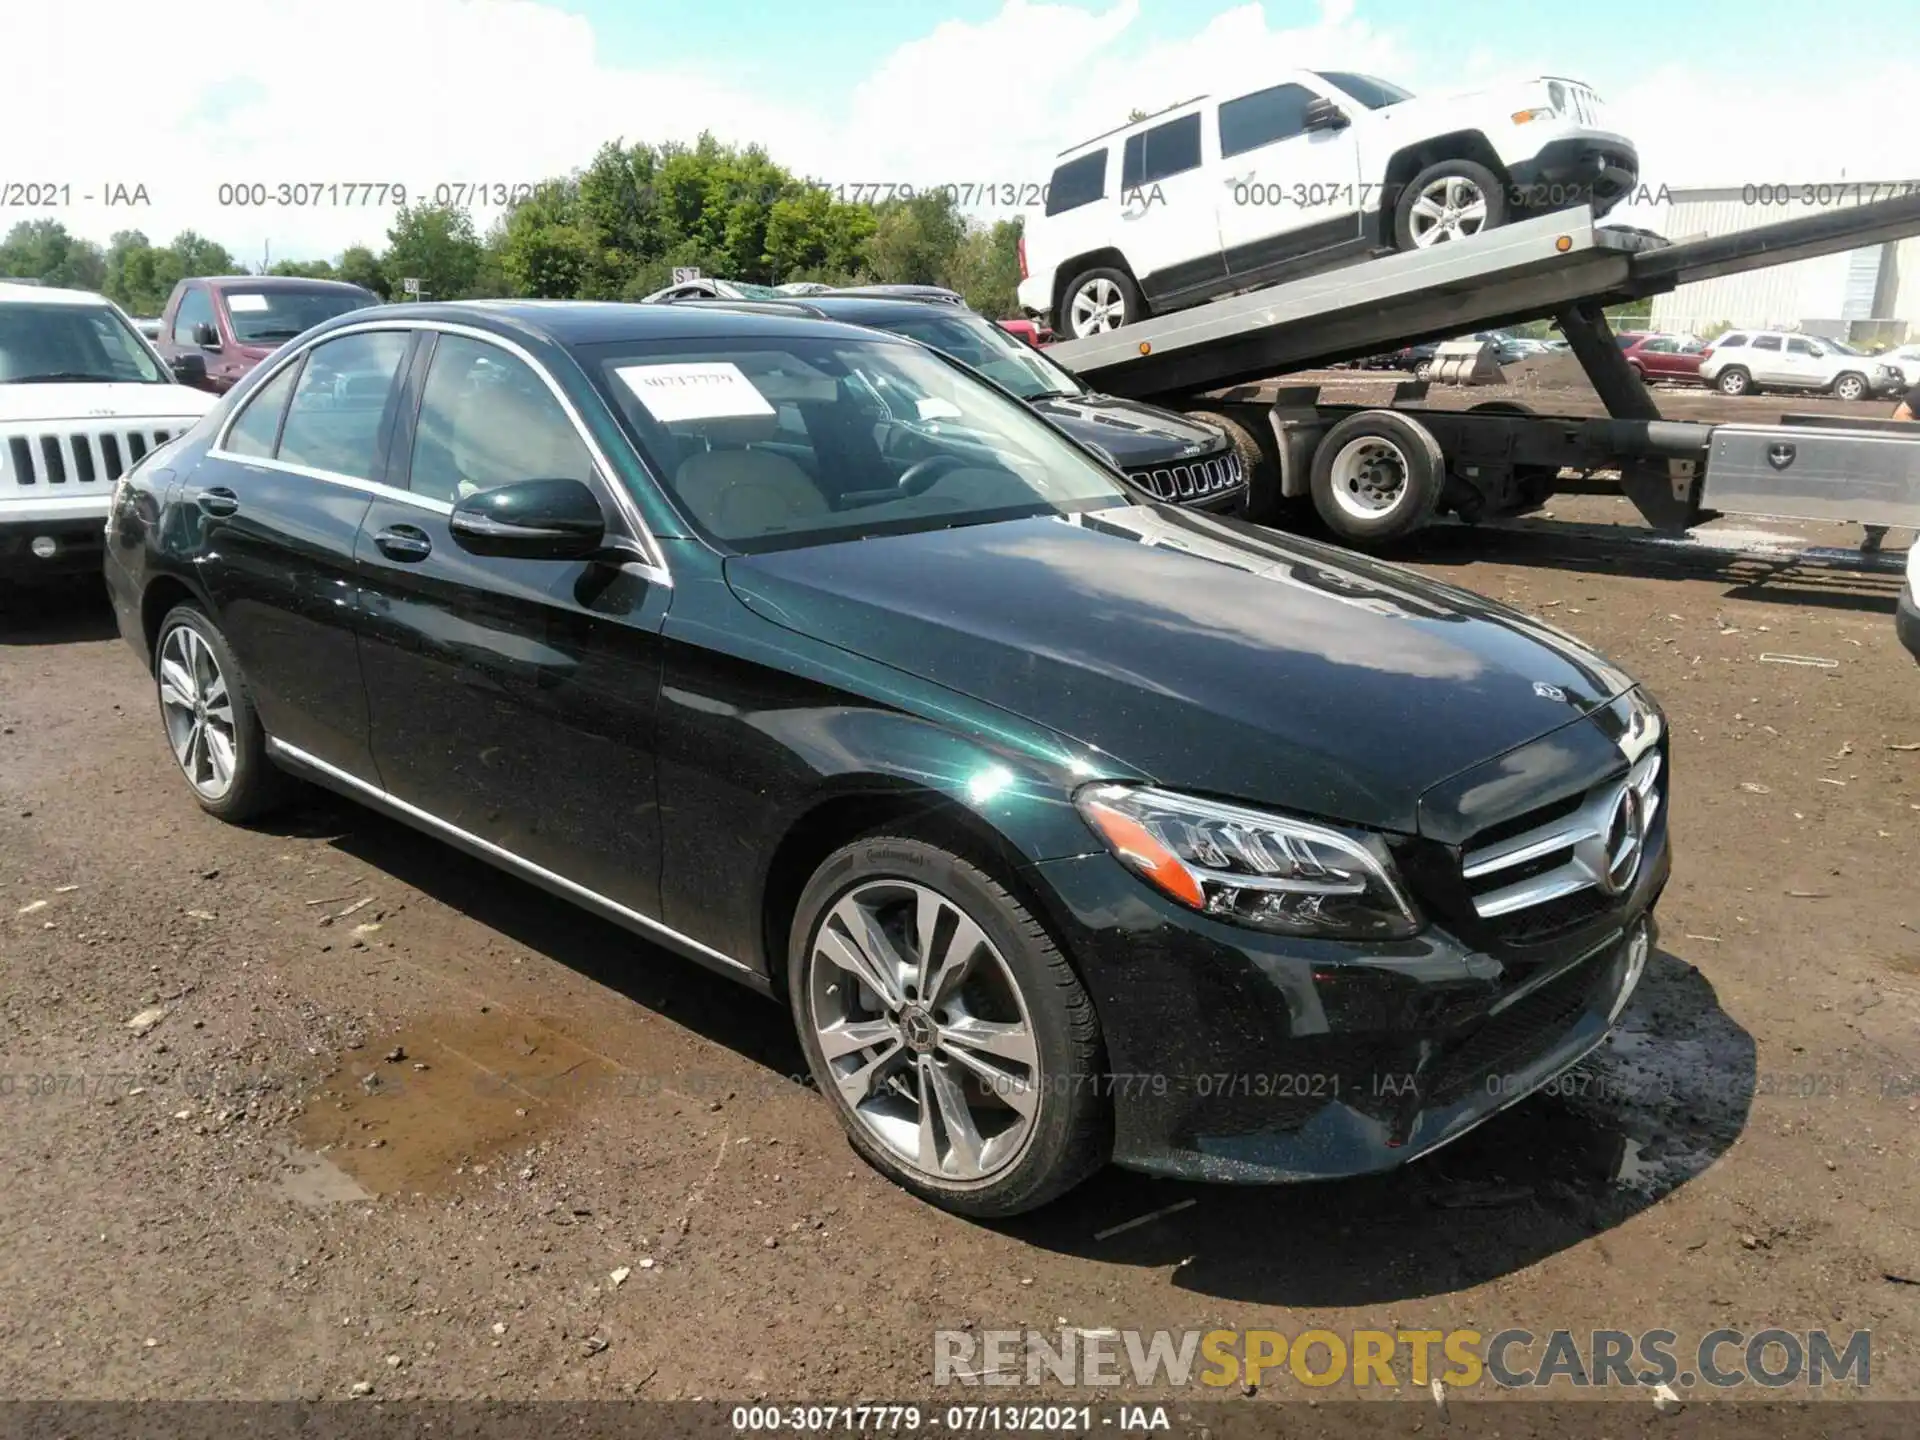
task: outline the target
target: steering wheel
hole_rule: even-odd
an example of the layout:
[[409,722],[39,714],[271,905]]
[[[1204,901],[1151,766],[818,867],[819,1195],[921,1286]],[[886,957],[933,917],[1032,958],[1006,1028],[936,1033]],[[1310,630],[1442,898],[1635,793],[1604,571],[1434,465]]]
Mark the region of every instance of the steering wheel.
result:
[[897,488],[903,496],[917,496],[926,492],[944,475],[957,468],[964,468],[967,463],[963,458],[949,454],[929,456],[911,465],[898,479]]

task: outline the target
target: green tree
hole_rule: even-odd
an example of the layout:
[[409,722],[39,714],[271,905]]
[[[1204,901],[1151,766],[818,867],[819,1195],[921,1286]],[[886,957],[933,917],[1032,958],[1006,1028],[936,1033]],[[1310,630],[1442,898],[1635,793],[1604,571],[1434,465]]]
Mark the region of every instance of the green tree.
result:
[[867,242],[867,267],[879,283],[946,284],[956,253],[969,228],[950,191],[924,193],[907,200],[889,200],[876,207],[874,232]]
[[401,206],[388,231],[389,246],[382,260],[382,270],[395,286],[404,278],[418,278],[422,292],[434,300],[460,299],[472,293],[479,274],[482,248],[467,209],[451,206]]
[[306,261],[284,260],[274,263],[267,272],[271,275],[288,277],[332,280],[339,278],[332,263],[324,258]]
[[72,236],[58,220],[46,219],[17,222],[0,245],[0,275],[37,280],[49,286],[98,290],[104,285],[107,273],[106,259],[99,245]]
[[197,232],[186,230],[175,236],[169,247],[179,268],[175,279],[199,276],[241,273],[242,267],[225,247],[201,236]]
[[340,280],[363,287],[384,299],[393,297],[381,258],[366,246],[350,246],[342,253],[336,267],[336,276]]
[[990,318],[1011,318],[1020,314],[1016,294],[1018,282],[1018,245],[1023,223],[1017,219],[997,221],[989,228],[969,227],[955,249],[942,282],[961,293],[971,307]]

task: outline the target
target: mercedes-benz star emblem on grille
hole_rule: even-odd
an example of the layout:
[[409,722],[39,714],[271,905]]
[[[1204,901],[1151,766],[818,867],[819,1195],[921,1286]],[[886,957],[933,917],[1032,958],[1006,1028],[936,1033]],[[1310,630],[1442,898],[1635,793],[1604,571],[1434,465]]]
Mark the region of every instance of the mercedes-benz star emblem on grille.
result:
[[1566,692],[1560,687],[1544,681],[1534,681],[1532,687],[1535,694],[1544,699],[1555,702],[1564,702],[1567,698]]
[[1605,854],[1595,873],[1596,882],[1605,893],[1616,896],[1627,890],[1636,878],[1643,852],[1644,828],[1639,794],[1631,783],[1621,788],[1613,805],[1604,841]]
[[1797,453],[1795,444],[1780,442],[1770,446],[1766,452],[1769,464],[1776,470],[1783,470],[1792,464]]

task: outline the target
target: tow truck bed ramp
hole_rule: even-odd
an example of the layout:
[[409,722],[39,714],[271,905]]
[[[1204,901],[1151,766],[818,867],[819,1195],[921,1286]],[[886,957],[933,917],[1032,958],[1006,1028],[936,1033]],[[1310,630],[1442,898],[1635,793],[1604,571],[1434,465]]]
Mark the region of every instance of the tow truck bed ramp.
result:
[[1113,394],[1139,398],[1201,392],[1480,329],[1522,322],[1584,306],[1622,303],[1697,280],[1756,269],[1920,233],[1920,194],[1831,210],[1727,235],[1672,245],[1645,233],[1604,227],[1585,209],[1527,219],[1432,249],[1397,253],[1147,320],[1097,336],[1054,344],[1047,354],[1090,383]]

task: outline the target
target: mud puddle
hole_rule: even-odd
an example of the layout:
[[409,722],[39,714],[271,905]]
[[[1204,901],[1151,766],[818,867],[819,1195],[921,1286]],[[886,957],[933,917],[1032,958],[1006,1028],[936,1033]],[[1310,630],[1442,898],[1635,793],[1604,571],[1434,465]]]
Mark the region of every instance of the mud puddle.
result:
[[467,1175],[487,1176],[505,1157],[565,1124],[571,1116],[622,1085],[640,1080],[539,1021],[495,1004],[418,1022],[345,1053],[344,1062],[309,1098],[295,1127],[304,1148],[331,1161],[373,1196],[426,1194],[453,1186]]

